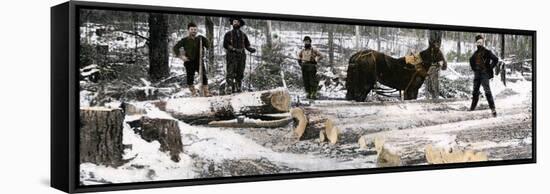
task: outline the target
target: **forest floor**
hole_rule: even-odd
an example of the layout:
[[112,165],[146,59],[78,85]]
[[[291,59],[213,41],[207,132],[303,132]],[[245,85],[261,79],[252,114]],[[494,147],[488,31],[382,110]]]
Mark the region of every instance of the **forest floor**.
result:
[[[292,138],[293,124],[280,128],[220,128],[191,125],[179,122],[181,132],[184,152],[180,154],[181,162],[171,162],[169,155],[158,150],[160,144],[156,141],[149,143],[141,139],[128,125],[124,126],[124,144],[132,144],[132,149],[126,149],[125,158],[135,158],[121,167],[115,168],[86,163],[80,165],[81,184],[94,184],[199,178],[320,171],[377,167],[377,152],[373,147],[361,148],[358,143],[360,136],[377,137],[382,136],[387,138],[424,139],[414,143],[421,150],[429,143],[442,147],[456,147],[485,152],[490,160],[502,160],[532,158],[532,114],[531,81],[509,83],[508,88],[495,92],[498,117],[492,116],[484,98],[481,99],[476,111],[467,111],[471,100],[458,98],[452,99],[397,101],[353,102],[338,100],[319,100],[308,102],[307,106],[319,109],[325,114],[334,119],[335,124],[341,131],[338,143],[333,145],[316,139],[297,141]],[[157,110],[147,112],[148,116],[155,117],[171,118],[170,114]],[[426,165],[425,160],[411,165]],[[126,122],[136,118],[130,116],[126,116]]]

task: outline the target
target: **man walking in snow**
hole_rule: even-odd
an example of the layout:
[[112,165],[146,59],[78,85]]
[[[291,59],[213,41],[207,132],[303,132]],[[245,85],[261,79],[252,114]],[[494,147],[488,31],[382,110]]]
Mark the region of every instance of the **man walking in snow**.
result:
[[[199,35],[197,37],[198,30],[197,25],[192,22],[187,25],[188,35],[176,43],[177,44],[173,47],[173,51],[176,56],[184,61],[184,65],[186,70],[186,82],[189,89],[193,96],[197,96],[197,91],[194,85],[194,80],[195,72],[198,72],[202,78],[202,84],[200,90],[202,96],[210,96],[208,86],[208,82],[205,69],[204,62],[202,59],[203,47],[209,48],[208,40],[206,37]],[[181,48],[183,48],[183,52],[179,52]],[[200,62],[201,68],[199,65]]]
[[427,73],[426,86],[425,84],[426,94],[426,98],[438,99],[440,94],[439,83],[439,74],[440,70],[447,70],[447,63],[440,49],[441,45],[441,31],[431,31],[429,39],[429,48],[419,53],[425,65],[429,65]]
[[316,77],[317,70],[316,66],[318,60],[322,59],[322,54],[316,49],[311,46],[312,41],[309,36],[305,36],[303,40],[304,44],[304,48],[298,53],[298,62],[302,70],[302,75],[304,87],[306,91],[308,99],[315,99],[317,96],[318,84],[317,75]]
[[227,91],[229,94],[229,88],[231,89],[230,93],[240,93],[242,90],[242,81],[244,77],[244,74],[246,59],[245,49],[251,53],[256,52],[256,49],[252,48],[250,44],[249,40],[246,34],[239,29],[246,24],[243,19],[237,18],[231,18],[229,21],[233,28],[232,30],[226,33],[224,37],[223,46],[226,50],[226,60],[227,64],[226,69],[226,75]]
[[484,39],[481,35],[477,35],[475,38],[477,49],[471,57],[470,60],[470,64],[471,68],[474,72],[473,90],[472,95],[473,95],[470,110],[471,111],[475,110],[479,99],[480,91],[480,86],[483,86],[487,100],[493,116],[497,116],[494,100],[491,92],[489,80],[493,78],[493,68],[498,64],[498,58],[489,50],[484,47]]

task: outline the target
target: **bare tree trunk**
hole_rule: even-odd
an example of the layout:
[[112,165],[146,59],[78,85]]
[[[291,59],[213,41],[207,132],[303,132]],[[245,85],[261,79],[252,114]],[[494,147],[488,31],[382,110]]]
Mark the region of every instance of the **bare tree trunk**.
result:
[[88,162],[100,165],[104,165],[116,167],[121,165],[125,162],[122,157],[124,152],[124,147],[122,142],[123,130],[123,125],[124,115],[121,109],[111,109],[96,107],[91,108],[80,108],[80,141],[79,145],[80,163],[84,163]]
[[206,37],[209,41],[209,47],[207,51],[208,67],[208,74],[211,78],[213,76],[215,71],[214,62],[214,24],[211,17],[205,17],[206,35]]
[[500,55],[501,59],[504,59],[505,57],[505,35],[503,34],[500,35],[501,39],[500,37],[501,41],[501,51]]
[[355,28],[355,49],[358,50],[360,49],[360,26],[356,25]]
[[169,76],[170,71],[168,61],[168,28],[167,19],[165,15],[160,13],[150,13],[148,21],[149,21],[149,35],[150,33],[149,42],[149,75],[152,81],[158,81]]
[[462,32],[457,32],[458,39],[457,42],[457,53],[456,62],[458,62],[462,53],[461,52],[462,36]]
[[330,25],[326,25],[326,26],[328,33],[328,43],[329,61],[329,65],[332,66],[334,65],[334,36],[333,29]]
[[266,20],[266,44],[268,48],[272,48],[272,35],[271,37],[272,31],[272,24],[271,20]]
[[382,27],[378,27],[377,36],[377,51],[380,52],[381,52],[381,31]]

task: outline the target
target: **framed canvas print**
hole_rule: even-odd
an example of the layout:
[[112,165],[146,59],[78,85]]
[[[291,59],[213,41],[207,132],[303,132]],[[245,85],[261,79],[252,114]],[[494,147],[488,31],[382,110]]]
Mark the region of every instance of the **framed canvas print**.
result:
[[82,192],[301,178],[532,163],[536,162],[536,83],[536,31],[524,30],[395,22],[166,7],[71,1],[51,8],[51,82],[52,90],[51,112],[52,187],[68,192]]

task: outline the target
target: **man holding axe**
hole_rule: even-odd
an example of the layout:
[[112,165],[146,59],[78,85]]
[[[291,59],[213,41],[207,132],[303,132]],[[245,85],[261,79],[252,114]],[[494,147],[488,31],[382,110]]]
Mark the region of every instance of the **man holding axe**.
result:
[[[198,29],[196,23],[190,22],[187,26],[188,31],[188,35],[176,43],[173,49],[174,54],[179,58],[184,61],[184,65],[186,70],[186,82],[192,95],[193,96],[197,96],[197,91],[194,85],[194,80],[195,72],[199,72],[199,77],[201,81],[200,92],[200,96],[210,96],[205,68],[203,60],[203,48],[209,48],[209,40],[205,37],[201,35],[197,35],[198,33]],[[183,48],[183,52],[179,52],[181,48]]]

